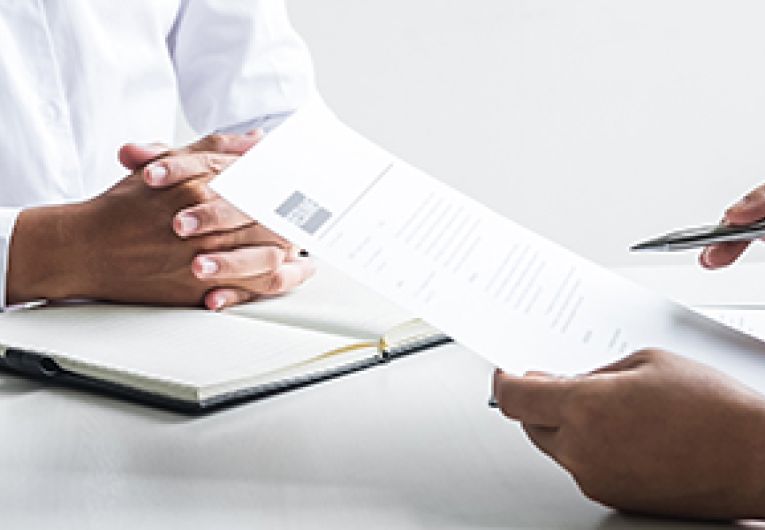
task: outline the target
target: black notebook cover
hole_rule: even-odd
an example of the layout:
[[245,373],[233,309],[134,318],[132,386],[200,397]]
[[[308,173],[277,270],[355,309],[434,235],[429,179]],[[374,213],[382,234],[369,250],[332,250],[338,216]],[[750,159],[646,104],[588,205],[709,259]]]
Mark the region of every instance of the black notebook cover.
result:
[[118,383],[81,374],[61,368],[52,357],[36,353],[12,348],[7,350],[4,357],[0,357],[0,368],[11,373],[20,374],[55,385],[69,386],[101,393],[144,404],[189,414],[202,414],[230,406],[318,383],[382,364],[403,356],[451,342],[450,338],[444,335],[438,335],[398,348],[391,348],[369,358],[298,377],[292,377],[223,394],[199,401],[189,401],[146,391]]

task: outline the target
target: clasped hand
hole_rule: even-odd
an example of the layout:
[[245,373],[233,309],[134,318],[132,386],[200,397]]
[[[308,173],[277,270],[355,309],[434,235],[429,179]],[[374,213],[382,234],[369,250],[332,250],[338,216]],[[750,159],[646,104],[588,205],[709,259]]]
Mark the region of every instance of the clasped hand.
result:
[[183,149],[169,150],[161,146],[142,147],[129,144],[120,149],[120,160],[132,173],[102,194],[82,203],[25,210],[18,219],[12,242],[9,270],[8,297],[12,303],[42,298],[48,300],[79,298],[162,305],[191,306],[203,304],[210,309],[218,309],[252,300],[258,296],[278,294],[297,286],[313,273],[311,259],[299,256],[298,249],[235,208],[207,185],[211,180],[260,140],[261,133],[244,135],[211,135]]

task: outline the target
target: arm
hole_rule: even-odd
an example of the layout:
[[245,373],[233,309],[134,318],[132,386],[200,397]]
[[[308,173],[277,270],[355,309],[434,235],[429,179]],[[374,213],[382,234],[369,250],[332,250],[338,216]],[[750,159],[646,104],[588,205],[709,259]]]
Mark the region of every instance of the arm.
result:
[[562,378],[536,372],[518,378],[496,371],[494,383],[495,396],[505,416],[520,422],[533,443],[567,470],[589,498],[620,510],[658,515],[718,519],[764,518],[765,514],[765,402],[763,396],[710,368],[682,357],[656,350],[645,350],[593,373],[571,378]]
[[[282,0],[234,0],[223,2],[208,0],[183,1],[167,43],[176,70],[181,99],[189,121],[199,131],[225,130],[238,131],[273,127],[291,112],[313,89],[312,65],[304,45],[290,27]],[[183,296],[159,290],[150,296],[145,293],[147,281],[138,286],[131,275],[112,275],[106,282],[93,279],[104,272],[94,265],[94,260],[106,263],[118,253],[119,237],[94,239],[115,215],[97,205],[132,205],[141,196],[131,177],[100,197],[79,205],[25,210],[19,218],[11,248],[0,232],[0,243],[5,243],[0,259],[10,257],[6,294],[10,301],[18,303],[34,298],[54,299],[81,296],[154,303],[191,303],[199,294],[199,284],[190,284],[187,276],[182,283],[188,288]],[[175,204],[176,211],[144,211],[148,219],[162,217],[181,242],[173,241],[162,251],[187,253],[189,261],[184,269],[205,280],[208,290],[203,299],[209,308],[219,308],[250,300],[256,296],[286,290],[310,276],[312,267],[309,261],[290,259],[290,247],[286,245],[287,257],[277,270],[265,274],[259,261],[263,244],[275,236],[265,230],[260,238],[238,239],[234,250],[225,245],[193,247],[222,231],[232,238],[255,225],[254,221],[236,214],[226,202],[206,194],[204,199]],[[176,183],[200,176],[190,172],[201,159],[187,158],[158,166],[170,172],[167,181],[156,184],[145,171],[139,176],[158,189],[158,197],[175,197],[168,189],[185,189]],[[209,157],[216,152],[215,146],[200,154],[202,162],[214,162],[213,174],[225,167]],[[134,171],[152,158],[139,153],[128,165]],[[162,261],[161,251],[155,256],[132,255],[134,266],[143,258],[149,263]],[[133,288],[118,292],[104,288],[122,283]],[[88,254],[89,259],[79,260],[75,248]],[[9,234],[14,220],[0,224]],[[123,223],[136,223],[136,218],[122,218]],[[45,247],[51,251],[46,257],[42,251]],[[78,245],[81,238],[88,244]],[[218,268],[209,274],[210,266]]]
[[11,238],[20,209],[16,208],[4,208],[0,207],[0,312],[7,306],[6,279],[9,259]]
[[181,101],[186,115],[193,128],[201,134],[217,131],[242,133],[256,128],[271,129],[298,107],[314,89],[313,67],[307,49],[290,24],[283,0],[228,0],[224,2],[209,0],[184,0],[168,40],[169,49],[176,71]]

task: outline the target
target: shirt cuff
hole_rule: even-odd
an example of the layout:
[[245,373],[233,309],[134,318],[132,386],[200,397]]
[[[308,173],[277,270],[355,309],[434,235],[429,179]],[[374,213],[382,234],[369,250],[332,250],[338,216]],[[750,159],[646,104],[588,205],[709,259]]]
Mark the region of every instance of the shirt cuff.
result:
[[285,113],[276,114],[239,123],[235,125],[225,127],[218,130],[218,132],[230,134],[243,134],[258,129],[262,129],[264,132],[269,133],[283,123],[293,112],[287,112]]
[[21,210],[20,208],[16,208],[0,207],[0,312],[7,308],[6,299],[7,271],[8,269],[10,244],[12,235],[16,220]]

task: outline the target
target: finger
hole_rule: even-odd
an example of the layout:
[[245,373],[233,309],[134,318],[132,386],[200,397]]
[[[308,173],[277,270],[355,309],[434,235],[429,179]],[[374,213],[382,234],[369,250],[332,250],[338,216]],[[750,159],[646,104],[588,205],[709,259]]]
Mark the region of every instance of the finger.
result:
[[181,237],[186,237],[236,229],[253,223],[253,220],[220,196],[211,201],[190,207],[179,212],[173,219],[173,228],[176,234]]
[[235,155],[242,155],[264,138],[265,134],[262,129],[255,129],[243,135],[239,134],[212,133],[179,150],[179,152],[211,152]]
[[192,262],[192,271],[199,279],[240,279],[274,273],[284,264],[286,256],[285,250],[272,246],[264,246],[260,247],[246,247],[224,252],[212,253],[197,255]]
[[194,178],[214,176],[220,173],[238,159],[235,155],[204,152],[202,153],[193,153],[179,154],[163,158],[148,165],[143,171],[144,180],[150,187],[162,188],[174,185]]
[[315,265],[313,260],[309,258],[299,258],[293,261],[285,262],[276,272],[273,276],[268,290],[262,293],[271,295],[280,294],[287,292],[299,286],[315,273]]
[[708,269],[715,269],[727,266],[735,262],[745,251],[749,246],[751,242],[745,241],[737,242],[720,243],[706,247],[699,256],[699,261],[702,266]]
[[262,225],[253,223],[242,228],[225,232],[201,236],[195,239],[198,243],[197,248],[197,252],[201,254],[219,252],[231,250],[238,248],[256,246],[271,246],[278,247],[288,252],[292,245],[282,237],[274,233]]
[[543,427],[526,423],[522,423],[522,427],[527,436],[536,448],[558,462],[556,448],[556,442],[559,431],[555,428]]
[[760,186],[749,193],[737,203],[729,208],[725,214],[725,221],[731,224],[748,224],[765,218],[765,186]]
[[648,362],[649,362],[652,356],[652,350],[648,349],[644,349],[635,352],[623,358],[591,371],[588,375],[594,375],[621,372],[636,369]]
[[129,143],[122,146],[119,151],[118,156],[120,162],[127,170],[134,171],[144,166],[150,162],[160,157],[169,151],[169,147],[161,143],[155,143],[142,145]]
[[176,149],[171,149],[164,143],[136,144],[131,143],[123,145],[119,152],[119,159],[122,165],[127,169],[134,171],[155,160],[164,156],[169,156],[207,151],[235,155],[242,155],[259,142],[264,136],[264,132],[259,128],[242,135],[234,134],[215,134],[209,135],[187,146]]
[[494,376],[494,395],[503,414],[511,419],[540,426],[553,427],[559,426],[561,417],[561,410],[572,384],[570,380],[561,378],[546,376],[533,376],[521,377],[513,376],[497,370]]
[[315,266],[313,262],[310,258],[299,258],[298,260],[283,263],[274,273],[253,278],[248,282],[240,286],[259,295],[266,295],[268,296],[282,294],[291,290],[298,286],[314,274],[315,270]]
[[205,306],[210,310],[217,311],[240,304],[249,302],[254,300],[256,295],[248,290],[236,288],[216,288],[211,290],[205,295],[204,302]]
[[532,370],[525,372],[524,376],[529,377],[554,377],[552,373],[541,371],[535,370]]

